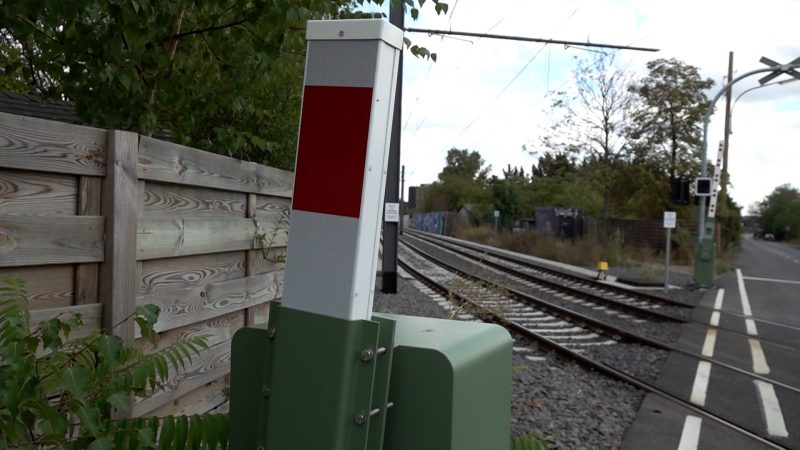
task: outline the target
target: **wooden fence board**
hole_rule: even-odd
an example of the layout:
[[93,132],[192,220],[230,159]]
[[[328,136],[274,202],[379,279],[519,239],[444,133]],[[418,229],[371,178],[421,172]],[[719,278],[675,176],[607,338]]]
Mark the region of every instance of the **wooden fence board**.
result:
[[171,369],[171,379],[165,386],[165,390],[157,392],[145,399],[137,398],[134,403],[133,410],[133,416],[141,416],[179,398],[184,395],[209,383],[229,373],[231,356],[230,341],[226,341],[209,348],[198,356],[194,356],[192,362],[187,366],[186,370],[177,375]]
[[131,315],[135,308],[136,280],[137,276],[136,257],[136,226],[138,203],[138,182],[135,171],[138,145],[138,134],[119,131],[109,132],[108,154],[109,170],[103,181],[103,197],[102,212],[105,217],[106,247],[104,260],[100,267],[99,296],[105,304],[103,322],[105,329],[114,329],[114,334],[120,336],[126,345],[132,345],[134,337],[134,328],[130,320],[124,320]]
[[279,270],[283,270],[285,267],[285,262],[281,262],[285,258],[287,251],[287,246],[281,247],[274,247],[270,249],[266,257],[261,249],[253,250],[247,252],[251,255],[248,261],[249,267],[249,273],[254,275]]
[[51,121],[36,118],[0,113],[0,167],[80,175],[104,176],[106,171],[106,130]]
[[40,173],[25,171],[0,170],[0,214],[45,215],[75,215],[77,208],[78,178],[73,176]]
[[[86,264],[77,264],[75,268],[74,297],[74,304],[85,304],[98,302],[99,274],[99,264],[95,263],[90,263]],[[102,178],[96,177],[83,176],[79,178],[78,185],[77,214],[95,216],[101,214],[102,186]]]
[[83,328],[74,330],[70,335],[70,338],[74,338],[86,336],[95,330],[100,329],[102,316],[102,305],[98,303],[92,304],[36,310],[30,312],[32,331],[38,329],[39,322],[57,318],[64,320],[69,319],[72,314],[80,314],[83,322]]
[[71,306],[73,302],[73,284],[74,270],[72,265],[54,265],[50,266],[34,266],[0,269],[0,276],[18,277],[24,280],[28,297],[29,309],[34,310]]
[[[147,259],[171,257],[236,250],[245,250],[254,248],[254,243],[256,235],[256,224],[250,219],[223,218],[161,217],[142,217],[139,221],[139,227],[137,235],[137,259],[143,260]],[[264,230],[269,231],[268,223],[264,225]]]
[[103,260],[104,217],[94,216],[39,216],[5,215],[0,217],[0,267],[72,263],[98,262]]
[[160,259],[144,261],[138,288],[138,295],[144,298],[150,298],[154,299],[161,295],[173,295],[169,292],[194,288],[198,293],[210,283],[245,277],[244,256],[243,252],[228,252],[226,253],[206,254],[176,258]]
[[255,163],[243,161],[143,136],[140,143],[139,156],[139,178],[149,180],[209,187],[244,192],[286,197],[292,196],[293,172],[262,166]]
[[154,304],[160,307],[161,312],[155,329],[160,332],[192,324],[201,321],[213,319],[220,316],[281,298],[282,294],[283,272],[273,272],[265,274],[208,284],[206,287],[188,288],[166,292],[159,295],[141,296],[137,298],[137,304]]
[[247,194],[227,191],[186,186],[148,182],[146,185],[143,214],[150,217],[161,216],[224,217],[245,217],[246,198]]
[[169,415],[186,415],[203,414],[227,404],[228,400],[228,396],[225,391],[229,384],[231,375],[227,374],[202,386],[172,401],[166,403],[162,406],[145,414],[144,417],[155,416],[161,417]]

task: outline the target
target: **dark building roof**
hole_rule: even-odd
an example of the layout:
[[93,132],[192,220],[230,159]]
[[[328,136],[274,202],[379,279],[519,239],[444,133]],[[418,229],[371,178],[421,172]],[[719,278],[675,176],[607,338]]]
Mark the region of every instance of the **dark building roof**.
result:
[[0,112],[33,117],[68,123],[85,125],[78,115],[72,102],[44,100],[37,95],[29,94],[23,94],[0,90]]

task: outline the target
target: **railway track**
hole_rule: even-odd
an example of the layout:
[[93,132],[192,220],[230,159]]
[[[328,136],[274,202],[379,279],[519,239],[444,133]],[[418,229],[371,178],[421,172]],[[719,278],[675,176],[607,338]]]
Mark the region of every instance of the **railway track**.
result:
[[[763,380],[800,393],[800,389],[777,382],[751,372],[714,361],[709,358],[640,335],[511,288],[497,284],[496,280],[491,280],[462,270],[428,253],[404,240],[399,253],[401,266],[428,287],[459,306],[454,309],[453,317],[465,320],[486,320],[502,324],[512,332],[553,350],[583,365],[642,390],[656,394],[772,448],[784,448],[746,425],[739,424],[715,412],[694,404],[678,395],[655,386],[652,371],[625,362],[626,355],[640,355],[636,359],[646,359],[659,364],[669,351],[678,352],[719,365],[740,375]],[[622,311],[630,312],[631,305],[642,310],[638,314],[651,316],[648,320],[672,321],[681,322],[681,318],[660,314],[652,315],[653,310],[658,311],[664,307],[647,308],[643,305],[632,305],[618,297],[613,300]],[[587,295],[602,295],[595,291]],[[462,257],[471,257],[462,253]]]

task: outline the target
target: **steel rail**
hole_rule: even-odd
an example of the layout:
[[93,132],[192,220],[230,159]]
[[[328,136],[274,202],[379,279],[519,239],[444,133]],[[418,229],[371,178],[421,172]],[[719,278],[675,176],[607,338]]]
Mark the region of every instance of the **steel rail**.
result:
[[520,324],[506,319],[500,314],[452,291],[418,271],[401,259],[398,259],[398,264],[420,281],[445,295],[451,295],[459,301],[465,303],[491,317],[493,321],[531,340],[538,342],[571,359],[583,366],[597,371],[607,376],[661,397],[734,431],[775,449],[787,449],[783,445],[761,436],[757,432],[723,418],[704,408],[691,403],[671,393],[627,373],[587,357],[532,331]]
[[[588,323],[602,330],[611,336],[616,335],[626,338],[631,342],[649,345],[658,349],[678,353],[716,365],[752,378],[758,379],[800,394],[800,388],[740,368],[691,351],[649,338],[621,328],[598,319],[593,318],[552,303],[548,301],[508,287],[501,287],[506,291],[514,295],[519,299],[530,304],[534,304],[542,308],[560,313],[560,317],[572,317],[571,322],[583,322]],[[432,255],[428,254],[422,250],[405,242],[404,244],[427,259],[458,275],[483,283],[494,284],[491,280],[487,280],[479,276],[465,272]]]

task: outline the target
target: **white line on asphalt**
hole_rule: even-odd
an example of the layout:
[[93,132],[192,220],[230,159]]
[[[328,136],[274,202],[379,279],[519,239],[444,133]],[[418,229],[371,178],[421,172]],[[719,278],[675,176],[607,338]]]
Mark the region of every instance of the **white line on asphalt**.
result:
[[714,310],[720,310],[722,309],[723,299],[725,291],[723,287],[718,290],[714,305]]
[[697,450],[699,443],[700,432],[702,423],[702,419],[696,416],[688,415],[685,420],[680,441],[678,446],[678,450]]
[[765,417],[768,435],[785,438],[788,437],[788,433],[776,394],[772,384],[759,380],[754,380],[760,398],[762,403],[762,411]]
[[706,395],[710,376],[711,367],[711,363],[706,361],[699,361],[690,399],[691,402],[700,406],[705,406]]
[[746,329],[748,334],[754,336],[758,336],[756,325],[754,321],[749,317],[752,317],[752,311],[747,293],[745,288],[744,281],[741,270],[737,268],[736,271],[738,285],[743,313],[745,317]]
[[748,277],[743,277],[744,279],[749,280],[759,281],[772,282],[778,283],[799,284],[800,286],[800,281],[789,280],[777,279],[754,277],[746,276]]
[[720,316],[720,312],[718,311],[714,311],[711,316],[710,325],[714,327],[718,327],[719,326]]
[[704,356],[711,357],[713,356],[714,348],[717,335],[717,330],[712,328],[708,329],[702,350],[702,353]]
[[760,341],[756,339],[748,339],[750,346],[752,355],[753,365],[753,372],[760,374],[770,374],[770,369],[766,361],[766,358],[761,345]]

